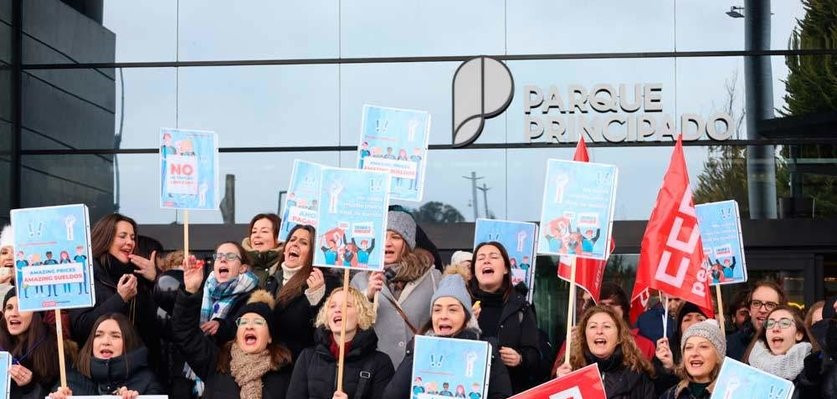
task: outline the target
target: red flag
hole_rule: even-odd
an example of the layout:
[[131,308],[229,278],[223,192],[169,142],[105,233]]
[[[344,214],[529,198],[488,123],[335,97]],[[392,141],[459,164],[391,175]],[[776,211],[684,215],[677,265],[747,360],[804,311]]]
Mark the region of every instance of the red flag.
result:
[[630,318],[631,325],[635,325],[640,315],[646,311],[649,299],[650,299],[650,291],[646,285],[640,284],[637,278],[635,282],[631,298],[629,319]]
[[602,379],[597,364],[595,363],[572,372],[560,378],[551,380],[538,386],[510,397],[510,399],[605,399],[606,397]]
[[682,137],[678,137],[671,160],[642,240],[634,293],[637,294],[637,286],[653,288],[697,305],[703,309],[709,317],[714,317],[714,310],[712,305],[707,272],[702,266],[704,254],[691,193],[682,145]]
[[[589,293],[597,303],[600,298],[600,291],[605,268],[607,262],[602,260],[583,258],[577,258],[575,282],[580,287]],[[571,257],[561,257],[558,266],[557,271],[558,277],[566,281],[570,280],[571,267],[570,262]],[[589,157],[586,145],[582,135],[578,141],[573,160],[581,162],[589,162]],[[611,238],[609,253],[612,253],[615,247],[615,243]]]

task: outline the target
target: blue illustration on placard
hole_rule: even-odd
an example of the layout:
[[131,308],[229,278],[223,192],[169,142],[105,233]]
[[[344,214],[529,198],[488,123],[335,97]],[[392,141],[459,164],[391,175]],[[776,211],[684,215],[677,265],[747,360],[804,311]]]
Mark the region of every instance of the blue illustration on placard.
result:
[[423,194],[430,127],[430,116],[428,112],[420,111],[364,105],[360,141],[358,147],[358,169],[387,172],[391,174],[390,198],[409,201],[420,201]]
[[704,266],[709,272],[711,285],[743,283],[747,281],[747,272],[738,206],[735,200],[695,205],[695,210],[701,234],[701,238],[705,255]]
[[414,353],[411,391],[413,399],[439,399],[449,397],[472,398],[477,399],[485,397],[488,384],[488,371],[490,367],[490,346],[487,342],[481,341],[423,336],[416,336]]
[[11,375],[10,370],[12,363],[12,355],[8,352],[0,352],[0,394],[4,398],[10,398],[11,380]]
[[314,265],[330,267],[344,267],[367,270],[383,270],[383,255],[386,232],[386,218],[389,201],[389,175],[381,172],[350,169],[324,167],[321,172],[320,195],[318,201],[318,217],[317,236],[314,259]]
[[716,381],[711,397],[713,399],[747,398],[772,399],[790,399],[794,391],[794,386],[792,382],[727,357],[724,361]]
[[492,241],[500,242],[508,252],[511,269],[513,286],[523,281],[532,293],[533,290],[534,260],[537,225],[532,223],[487,219],[477,219],[475,227],[474,248],[481,243]]
[[62,206],[18,209],[10,211],[14,235],[15,267],[16,286],[18,287],[19,308],[24,311],[88,307],[95,304],[93,291],[88,212],[85,205],[68,205]]
[[174,129],[161,129],[159,158],[160,164],[160,203],[162,208],[179,209],[210,210],[218,209],[219,197],[217,143],[217,136],[214,132]]
[[542,214],[540,222],[538,245],[538,253],[547,254],[576,256],[595,259],[606,260],[609,248],[606,244],[611,234],[618,170],[612,165],[549,159],[547,165],[547,170],[542,203]]
[[318,164],[297,159],[295,160],[287,195],[284,200],[279,237],[279,241],[285,241],[291,230],[298,224],[316,226],[318,225],[318,212],[320,188],[320,177],[323,167]]

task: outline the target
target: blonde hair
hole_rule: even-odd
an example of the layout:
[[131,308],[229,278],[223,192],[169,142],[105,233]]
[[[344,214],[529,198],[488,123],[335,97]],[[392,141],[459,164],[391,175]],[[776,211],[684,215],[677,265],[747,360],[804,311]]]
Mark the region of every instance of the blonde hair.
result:
[[[375,321],[376,315],[373,306],[363,294],[353,287],[348,287],[348,298],[357,310],[358,329],[367,330],[371,328]],[[323,327],[330,332],[327,319],[328,305],[334,295],[338,292],[342,291],[344,287],[339,287],[333,290],[320,309],[315,320],[315,327]]]
[[618,345],[622,348],[623,357],[622,364],[627,368],[636,372],[646,372],[650,377],[654,375],[653,369],[651,365],[644,357],[636,345],[632,336],[629,328],[622,318],[608,307],[599,305],[587,309],[583,315],[577,332],[573,338],[570,350],[570,364],[574,371],[588,365],[588,363],[584,353],[589,351],[585,334],[586,327],[591,317],[596,314],[601,313],[606,313],[614,322],[617,328]]
[[[715,382],[720,372],[725,356],[725,354],[720,353],[713,343],[712,345],[716,358],[716,363],[715,365],[710,373],[710,381]],[[679,364],[675,365],[675,375],[681,378],[681,380],[687,380],[691,382],[695,382],[691,375],[688,372],[686,368],[686,363],[685,356],[681,355],[682,358]],[[708,339],[695,335],[690,338],[696,337],[705,339],[711,343]]]

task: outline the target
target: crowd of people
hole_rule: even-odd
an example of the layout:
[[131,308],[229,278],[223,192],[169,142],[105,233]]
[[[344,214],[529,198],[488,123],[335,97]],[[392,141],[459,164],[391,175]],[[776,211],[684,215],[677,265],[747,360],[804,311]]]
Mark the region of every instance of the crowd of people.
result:
[[[342,287],[340,270],[312,266],[317,231],[311,226],[295,225],[284,242],[278,242],[279,218],[271,213],[254,216],[245,239],[219,242],[209,263],[177,251],[165,252],[160,242],[138,235],[137,224],[127,216],[112,213],[97,222],[90,233],[95,307],[61,312],[68,385],[60,386],[55,312],[20,312],[13,273],[0,273],[3,321],[0,325],[0,349],[12,354],[11,398],[64,398],[74,395],[118,395],[124,398],[163,393],[173,398],[250,398],[414,399],[412,372],[415,335],[489,341],[493,350],[487,399],[505,398],[588,365],[598,364],[607,398],[709,398],[725,358],[733,358],[794,383],[797,398],[837,398],[837,305],[834,298],[812,304],[805,313],[790,304],[780,284],[760,280],[729,306],[727,334],[696,305],[675,299],[649,307],[632,327],[629,299],[621,285],[605,282],[599,302],[583,301],[569,349],[548,341],[548,335],[538,327],[535,307],[527,299],[527,286],[511,282],[513,266],[502,243],[481,242],[470,255],[458,251],[452,264],[444,268],[437,250],[408,212],[395,208],[388,213],[383,272],[354,272],[348,290]],[[14,249],[6,233],[0,246],[0,271],[15,266]],[[341,391],[336,383],[340,349],[346,354]]]

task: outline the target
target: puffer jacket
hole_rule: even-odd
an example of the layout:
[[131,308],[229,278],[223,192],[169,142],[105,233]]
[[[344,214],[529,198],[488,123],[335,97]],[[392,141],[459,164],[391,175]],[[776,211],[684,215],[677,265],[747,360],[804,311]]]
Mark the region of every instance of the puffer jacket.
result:
[[241,243],[242,247],[246,250],[247,263],[251,271],[259,277],[259,288],[265,288],[268,277],[277,271],[280,257],[284,249],[284,243],[279,243],[275,248],[264,251],[258,251],[252,248],[249,237],[245,237]]
[[110,395],[123,386],[131,390],[138,391],[140,395],[163,394],[167,392],[158,381],[156,375],[149,369],[147,359],[148,353],[145,347],[141,347],[133,351],[111,359],[102,359],[92,358],[90,365],[91,376],[88,378],[76,370],[71,370],[67,376],[67,382],[74,395]]
[[661,395],[659,399],[709,399],[714,387],[714,383],[709,385],[703,392],[702,394],[694,395],[689,388],[689,380],[683,380],[676,385],[670,388]]
[[600,359],[589,353],[584,353],[588,364],[597,363],[602,377],[607,399],[638,399],[651,398],[655,397],[655,388],[653,383],[649,376],[644,372],[635,371],[627,367],[624,363],[621,347],[617,346],[616,350],[612,356],[606,359]]
[[[377,336],[373,329],[368,330],[358,330],[351,343],[345,358],[344,367],[343,390],[350,399],[379,399],[395,372],[388,356],[382,352],[377,351]],[[321,327],[316,330],[315,335],[316,346],[303,350],[296,362],[288,391],[288,398],[331,399],[336,389],[337,360],[330,351],[333,339],[332,333]]]

